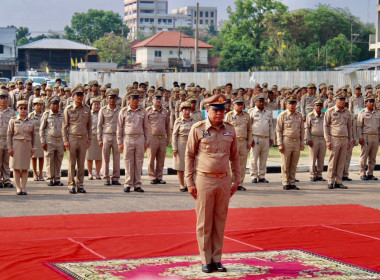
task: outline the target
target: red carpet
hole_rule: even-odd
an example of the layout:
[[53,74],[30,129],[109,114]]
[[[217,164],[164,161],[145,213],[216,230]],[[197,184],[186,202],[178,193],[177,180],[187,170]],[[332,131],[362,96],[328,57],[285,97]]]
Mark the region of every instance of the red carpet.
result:
[[[48,268],[43,263],[124,258],[134,258],[198,254],[195,236],[195,212],[191,211],[169,211],[134,213],[50,216],[7,218],[0,218],[0,263],[1,279],[63,279],[60,275]],[[240,252],[289,249],[302,249],[342,261],[374,270],[380,271],[380,211],[358,205],[335,205],[329,206],[288,207],[245,209],[230,209],[227,225],[224,252]]]

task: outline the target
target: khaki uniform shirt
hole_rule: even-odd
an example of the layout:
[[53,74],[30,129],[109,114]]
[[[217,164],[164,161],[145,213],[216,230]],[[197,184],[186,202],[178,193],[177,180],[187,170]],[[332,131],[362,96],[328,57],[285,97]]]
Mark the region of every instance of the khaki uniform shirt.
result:
[[36,136],[33,122],[27,117],[25,118],[27,119],[22,120],[19,115],[17,116],[12,117],[9,123],[7,134],[7,144],[8,150],[13,149],[13,141],[17,139],[18,140],[26,140],[31,141],[32,149],[36,149]]
[[40,137],[41,143],[46,143],[48,142],[46,138],[48,137],[48,136],[56,139],[61,138],[62,138],[62,134],[63,114],[59,112],[55,114],[50,110],[44,113],[41,120],[40,131]]
[[153,101],[151,99],[147,98],[145,98],[142,103],[142,107],[143,109],[147,109],[149,107],[153,106]]
[[240,163],[239,152],[237,146],[237,141],[234,127],[229,124],[223,122],[219,127],[214,127],[208,118],[195,124],[194,124],[190,131],[188,139],[185,157],[185,165],[186,181],[188,186],[195,186],[194,177],[197,171],[208,173],[215,173],[219,174],[229,172],[231,164],[231,169],[234,176],[235,183],[240,183]]
[[309,113],[306,117],[306,139],[307,141],[311,140],[312,136],[324,137],[323,123],[324,121],[324,111],[323,113],[322,111],[320,115],[317,114],[315,110],[312,111],[314,112]]
[[248,110],[252,108],[251,103],[251,97],[250,97],[246,95],[244,97],[245,109]]
[[100,97],[102,96],[100,92],[96,94],[93,92],[91,92],[85,96],[84,100],[84,104],[88,105],[89,107],[90,105],[91,99],[93,98]]
[[168,100],[162,99],[162,107],[168,111],[170,115],[170,101],[171,100],[167,99]]
[[338,107],[334,106],[325,112],[324,125],[324,135],[326,142],[330,142],[332,136],[337,137],[347,137],[350,143],[352,140],[352,123],[351,116],[350,112],[346,109],[339,111]]
[[89,107],[85,105],[78,106],[75,104],[66,107],[63,114],[64,118],[62,129],[62,133],[64,142],[68,142],[69,134],[77,135],[82,136],[87,136],[90,141],[92,138],[92,123],[91,112]]
[[375,109],[378,111],[380,111],[380,99],[378,95],[375,100]]
[[99,113],[98,121],[97,126],[97,140],[99,141],[103,141],[103,136],[104,134],[108,134],[116,136],[117,128],[117,123],[119,114],[121,110],[120,106],[116,106],[114,110],[108,105],[103,107],[102,107]]
[[357,120],[357,129],[358,139],[363,138],[363,134],[372,135],[380,135],[380,113],[375,110],[374,109],[371,113],[367,108],[359,112]]
[[43,113],[42,113],[39,115],[34,111],[28,114],[28,118],[33,122],[36,132],[37,135],[39,132],[39,130],[40,126]]
[[326,99],[323,104],[323,108],[328,109],[335,106],[335,102],[332,98],[332,100],[328,99]]
[[349,102],[349,110],[351,113],[355,113],[355,110],[359,108],[364,108],[365,106],[364,99],[362,95],[361,94],[358,98],[356,95],[354,95],[350,97]]
[[15,89],[14,90],[9,92],[8,96],[9,96],[8,102],[8,106],[12,108],[14,110],[16,110],[16,108],[18,97],[20,93],[23,90]]
[[278,104],[276,100],[270,101],[268,100],[270,99],[268,99],[265,104],[266,109],[273,111],[274,110],[278,110]]
[[154,107],[150,107],[145,111],[147,112],[148,120],[150,127],[151,135],[160,136],[165,136],[170,139],[170,118],[169,114],[167,110],[161,107],[160,109],[155,109]]
[[15,116],[15,113],[13,109],[7,107],[5,110],[1,110],[0,108],[0,138],[5,140],[7,136],[7,132],[9,123],[11,118]]
[[91,111],[91,131],[93,138],[94,136],[94,141],[96,141],[97,135],[97,128],[99,113],[99,112],[100,111],[96,112],[92,110]]
[[303,143],[305,131],[304,128],[304,124],[301,113],[297,112],[293,114],[291,114],[289,110],[285,110],[287,111],[281,113],[278,117],[277,122],[276,133],[277,131],[277,139],[278,145],[283,145],[283,137],[294,139],[299,139]]
[[231,125],[235,128],[236,136],[238,139],[241,138],[245,138],[250,145],[252,141],[252,125],[250,116],[247,112],[243,111],[239,115],[235,110],[230,112],[225,116],[225,122]]
[[301,102],[300,107],[301,105],[301,110],[302,116],[306,117],[307,114],[313,111],[313,103],[316,98],[317,98],[316,94],[310,95],[307,93],[301,97]]
[[190,117],[194,119],[194,120],[198,122],[199,121],[203,120],[204,119],[203,114],[201,111],[197,110],[195,111],[190,113]]
[[272,112],[269,110],[263,109],[263,111],[260,111],[256,106],[249,111],[249,114],[252,126],[252,135],[260,136],[264,136],[269,137],[271,141],[272,140],[274,139],[274,133]]
[[171,115],[175,115],[175,105],[176,103],[179,99],[179,97],[172,96],[171,98],[170,96],[169,106],[169,110],[171,114]]
[[[35,98],[41,98],[41,96],[35,97],[37,96],[33,95],[29,97],[28,104],[28,111],[29,113],[33,112],[34,108],[33,102]],[[42,112],[43,111],[44,111],[45,104],[43,104]]]
[[172,144],[173,150],[178,150],[178,140],[179,138],[188,139],[188,136],[191,128],[193,124],[197,123],[196,122],[191,116],[188,122],[185,118],[181,117],[176,120],[173,127],[173,131]]
[[124,135],[143,135],[145,139],[145,145],[149,145],[150,133],[150,129],[149,125],[148,118],[146,111],[139,107],[135,111],[129,106],[121,109],[118,119],[117,124],[117,141],[118,145],[123,145]]
[[29,100],[29,99],[33,94],[33,92],[32,91],[28,91],[25,89],[21,91],[18,96],[17,101],[22,100]]
[[175,117],[178,118],[180,117],[180,112],[181,114],[180,109],[180,105],[182,102],[183,101],[180,100],[176,101],[175,106]]

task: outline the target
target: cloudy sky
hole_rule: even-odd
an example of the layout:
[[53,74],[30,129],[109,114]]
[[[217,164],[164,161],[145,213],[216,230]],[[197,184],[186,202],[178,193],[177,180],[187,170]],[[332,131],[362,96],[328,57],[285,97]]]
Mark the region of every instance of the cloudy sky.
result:
[[[95,9],[112,10],[121,14],[123,13],[123,0],[67,0],[63,1],[59,0],[0,0],[2,16],[0,18],[0,27],[6,27],[7,25],[24,26],[28,27],[32,32],[39,33],[47,33],[48,30],[58,31],[63,31],[65,25],[70,25],[70,21],[74,12],[85,12],[89,9]],[[353,14],[361,18],[363,22],[376,22],[376,0],[282,0],[282,2],[289,6],[290,10],[302,8],[315,8],[319,3],[328,4],[335,7],[348,7]],[[218,19],[227,19],[228,17],[226,10],[228,6],[234,7],[234,0],[224,0],[220,1],[210,0],[169,0],[169,11],[187,5],[196,5],[197,1],[202,6],[218,6]]]

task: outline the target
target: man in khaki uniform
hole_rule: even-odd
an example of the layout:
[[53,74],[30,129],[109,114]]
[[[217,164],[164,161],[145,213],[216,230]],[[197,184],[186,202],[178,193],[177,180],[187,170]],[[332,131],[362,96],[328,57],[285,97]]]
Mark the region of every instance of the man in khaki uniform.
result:
[[50,111],[46,111],[43,115],[41,120],[40,131],[40,140],[43,148],[46,161],[46,168],[47,174],[48,186],[63,186],[63,184],[60,180],[61,176],[61,168],[62,162],[64,155],[64,145],[62,136],[62,132],[63,114],[59,112],[59,106],[60,100],[56,95],[50,99]]
[[[92,124],[90,108],[83,104],[84,93],[84,89],[81,85],[73,89],[73,94],[74,104],[66,107],[64,111],[64,118],[62,127],[62,131],[65,149],[69,152],[69,160],[68,185],[70,194],[81,193],[87,193],[83,187],[84,181],[84,166],[86,151],[89,147],[91,143],[92,131]],[[77,175],[75,181],[75,168],[77,164]]]
[[150,137],[150,130],[146,111],[139,107],[139,94],[137,90],[132,90],[128,95],[128,107],[124,107],[119,114],[117,125],[117,141],[120,154],[124,152],[125,176],[124,192],[130,193],[131,187],[134,187],[134,191],[139,192],[145,192],[141,187],[141,175],[144,158],[144,151],[148,148]]
[[[41,87],[39,85],[35,85],[37,86],[33,87],[33,91],[34,95],[30,96],[28,102],[28,111],[29,113],[33,112],[34,104],[33,100],[36,98],[41,98],[40,91],[41,93]],[[44,112],[44,108],[43,106],[43,110]]]
[[149,107],[153,106],[153,97],[155,90],[153,88],[149,88],[148,92],[148,96],[144,99],[142,103],[142,107],[143,109],[147,109]]
[[309,152],[310,152],[311,165],[310,166],[310,178],[312,182],[319,181],[326,181],[322,178],[322,174],[324,165],[324,160],[326,152],[326,143],[324,137],[323,125],[324,117],[324,112],[322,112],[323,99],[316,99],[314,102],[314,108],[313,112],[309,113],[306,118],[306,141],[310,148]]
[[24,80],[20,78],[16,80],[16,89],[15,89],[9,93],[8,107],[13,108],[11,109],[16,110],[16,107],[19,94],[23,91],[24,87]]
[[10,170],[9,163],[10,157],[7,145],[7,132],[10,119],[15,116],[15,111],[8,106],[8,93],[4,90],[0,90],[0,182],[0,188],[4,187],[7,188],[13,188],[10,179]]
[[327,147],[330,151],[330,155],[327,173],[328,177],[328,189],[339,188],[346,189],[347,187],[342,184],[342,180],[347,150],[351,147],[352,139],[352,129],[351,114],[345,107],[345,97],[344,93],[337,93],[334,97],[336,105],[326,111],[324,121],[324,135]]
[[157,91],[153,96],[153,106],[147,108],[147,113],[151,134],[150,141],[148,149],[148,171],[150,179],[150,184],[166,184],[166,182],[162,180],[166,152],[166,148],[170,142],[170,121],[169,112],[162,107],[162,95],[161,91]]
[[304,124],[301,113],[296,112],[297,100],[296,96],[291,96],[286,99],[287,110],[281,113],[278,117],[276,130],[277,134],[277,138],[280,154],[281,152],[282,163],[281,167],[282,173],[283,190],[300,190],[295,184],[296,179],[295,178],[296,170],[300,155],[300,151],[304,149],[303,143],[305,130],[304,129]]
[[177,119],[180,117],[180,104],[185,101],[186,101],[186,91],[182,90],[181,90],[179,94],[179,100],[176,101],[174,109],[175,111],[176,120]]
[[27,100],[28,102],[29,98],[33,95],[32,86],[33,88],[33,80],[29,79],[25,81],[25,89],[24,89],[20,92],[18,96],[17,101],[22,100]]
[[[120,175],[120,153],[118,148],[117,139],[116,132],[117,134],[117,122],[120,111],[120,107],[116,105],[116,101],[118,96],[112,90],[107,93],[107,99],[108,105],[101,108],[98,118],[97,139],[100,147],[102,147],[102,158],[103,166],[102,168],[104,173],[105,185],[122,185],[119,183]],[[111,150],[113,155],[113,173],[111,177],[109,174],[109,166]]]
[[[220,93],[205,100],[207,107],[208,118],[193,125],[190,131],[187,146],[185,160],[185,175],[189,192],[196,201],[196,207],[197,223],[196,230],[199,249],[202,262],[202,271],[206,273],[211,273],[215,271],[222,272],[228,271],[221,263],[224,234],[224,230],[226,221],[230,197],[235,193],[239,185],[241,179],[239,167],[240,163],[235,130],[233,126],[223,122],[226,97]],[[233,187],[230,175],[230,164],[234,179]]]
[[365,107],[364,103],[364,99],[362,95],[361,88],[362,88],[360,84],[358,84],[354,86],[354,95],[349,98],[349,110],[351,113],[355,113],[355,110],[360,108],[364,108]]
[[247,190],[243,186],[246,170],[247,159],[249,150],[251,146],[252,140],[252,126],[250,117],[248,113],[243,110],[245,101],[243,97],[238,97],[233,101],[234,110],[226,114],[225,122],[233,126],[234,126],[237,138],[240,161],[240,170],[241,178],[238,190],[244,191]]
[[101,98],[101,94],[99,90],[100,88],[98,82],[99,81],[93,80],[89,82],[89,86],[91,91],[90,93],[86,95],[84,103],[85,104],[88,106],[90,106],[91,99],[94,98],[98,97]]
[[[350,179],[349,176],[349,169],[351,161],[353,149],[354,146],[358,143],[357,138],[357,116],[355,113],[351,113],[350,111],[351,116],[352,132],[352,140],[353,138],[352,144],[349,149],[347,149],[346,159],[343,174],[342,181],[352,181],[351,177]],[[345,103],[345,107],[348,111],[349,105],[349,103],[347,98],[346,98]]]
[[303,121],[307,120],[306,119],[306,115],[311,112],[313,111],[313,103],[316,98],[317,98],[316,93],[316,86],[314,83],[310,83],[307,87],[307,94],[303,95],[301,98],[301,105],[300,103],[301,108],[301,112],[303,117]]
[[174,123],[176,119],[176,109],[175,107],[176,103],[179,99],[179,94],[180,90],[177,86],[177,88],[174,88],[173,91],[172,95],[170,98],[169,108],[170,114],[170,125],[171,129],[173,129]]
[[[360,146],[361,144],[360,166],[360,174],[362,180],[377,180],[377,178],[373,176],[373,173],[376,162],[376,157],[379,145],[380,125],[380,113],[375,110],[375,95],[368,95],[365,100],[366,109],[362,110],[358,115],[357,130],[359,141]],[[367,164],[368,162],[368,171],[366,171]]]
[[252,146],[250,158],[250,172],[252,183],[269,183],[265,178],[267,160],[270,148],[273,144],[274,135],[272,111],[265,109],[265,99],[266,99],[264,94],[259,94],[255,99],[255,106],[249,112],[250,119],[252,127],[251,131],[252,133],[252,139],[251,146]]

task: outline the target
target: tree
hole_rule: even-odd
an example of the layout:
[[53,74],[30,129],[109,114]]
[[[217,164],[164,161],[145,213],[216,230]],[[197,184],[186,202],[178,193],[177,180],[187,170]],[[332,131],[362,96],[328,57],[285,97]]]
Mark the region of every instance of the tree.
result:
[[65,38],[87,44],[92,44],[97,40],[102,37],[107,33],[113,33],[116,35],[120,35],[123,31],[125,36],[129,33],[129,29],[123,24],[121,16],[117,13],[111,11],[107,11],[99,10],[89,9],[87,13],[74,13],[74,14],[71,20],[71,27],[65,25]]
[[10,25],[6,27],[9,28],[16,28],[16,37],[17,45],[20,46],[25,44],[29,42],[28,38],[30,36],[30,32],[28,27],[21,27],[17,28],[17,27],[13,25]]
[[[99,49],[98,50],[98,54],[103,62],[113,62],[118,64],[118,66],[122,64],[122,63],[126,63],[125,58],[126,53],[123,53],[123,40],[126,40],[120,36],[110,33],[108,33],[103,37],[94,42],[94,46]],[[127,47],[124,49],[128,50],[131,48]],[[128,51],[128,56],[130,56],[130,54]]]
[[195,37],[195,31],[192,27],[188,26],[184,26],[186,27],[181,27],[178,29],[177,30],[184,34],[185,34],[191,37]]

